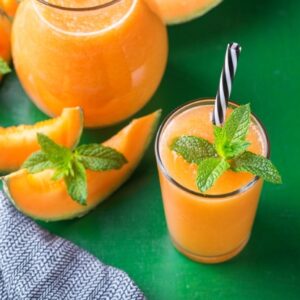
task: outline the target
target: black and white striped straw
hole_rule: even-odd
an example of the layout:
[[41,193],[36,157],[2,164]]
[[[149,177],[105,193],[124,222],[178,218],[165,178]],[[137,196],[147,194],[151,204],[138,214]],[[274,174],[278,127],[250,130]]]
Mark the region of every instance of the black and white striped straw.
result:
[[222,71],[220,80],[219,87],[215,101],[213,116],[213,123],[218,126],[220,126],[224,123],[225,119],[228,102],[231,92],[233,80],[236,72],[238,59],[241,51],[240,45],[236,43],[228,44],[226,52],[224,65]]

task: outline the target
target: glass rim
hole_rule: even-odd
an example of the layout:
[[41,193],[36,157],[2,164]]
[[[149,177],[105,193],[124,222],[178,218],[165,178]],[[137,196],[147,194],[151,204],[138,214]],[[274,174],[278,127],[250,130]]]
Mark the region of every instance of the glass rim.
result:
[[[163,163],[160,155],[159,146],[160,138],[166,125],[175,117],[176,117],[177,113],[181,113],[187,110],[191,105],[207,101],[208,102],[214,102],[214,98],[206,97],[204,98],[200,98],[193,100],[187,102],[171,111],[165,118],[159,127],[155,140],[155,154],[158,166],[166,177],[169,182],[173,184],[178,188],[188,193],[202,198],[206,198],[218,200],[220,198],[224,199],[238,194],[243,193],[252,187],[260,178],[259,176],[255,176],[254,179],[249,182],[245,185],[238,189],[228,193],[220,194],[206,194],[199,192],[193,190],[186,187],[173,178],[169,173]],[[267,149],[266,153],[266,157],[270,159],[270,141],[265,127],[258,117],[253,113],[251,111],[251,118],[255,120],[256,124],[260,125],[260,128],[264,135]],[[229,104],[237,107],[241,105],[231,100],[230,99]]]
[[49,7],[61,10],[68,11],[78,12],[91,11],[106,8],[111,6],[117,3],[123,1],[121,0],[110,0],[102,4],[92,6],[82,7],[66,7],[64,6],[51,3],[46,0],[35,0],[38,2]]

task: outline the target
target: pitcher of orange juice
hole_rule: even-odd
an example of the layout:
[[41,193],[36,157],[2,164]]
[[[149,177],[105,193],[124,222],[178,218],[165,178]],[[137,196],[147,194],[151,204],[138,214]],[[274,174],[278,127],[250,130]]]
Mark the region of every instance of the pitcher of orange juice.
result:
[[85,127],[103,127],[119,122],[135,113],[149,100],[156,89],[161,79],[165,68],[168,50],[166,28],[160,19],[148,6],[143,0],[23,0],[20,6],[15,19],[13,30],[13,55],[16,71],[25,90],[37,106],[48,115],[58,115],[64,107],[79,106],[83,108],[85,116]]

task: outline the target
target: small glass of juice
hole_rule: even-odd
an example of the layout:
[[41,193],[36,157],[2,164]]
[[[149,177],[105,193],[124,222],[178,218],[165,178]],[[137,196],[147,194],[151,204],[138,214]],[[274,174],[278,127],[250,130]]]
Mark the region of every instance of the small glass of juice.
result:
[[[251,232],[263,183],[262,179],[247,172],[235,172],[228,169],[207,192],[201,194],[196,184],[197,168],[196,164],[190,164],[170,148],[173,139],[179,136],[198,136],[214,143],[214,136],[212,122],[212,116],[215,100],[211,99],[203,99],[191,102],[173,111],[162,124],[157,135],[155,149],[165,213],[170,236],[176,248],[182,253],[193,260],[205,263],[219,263],[230,259],[239,253],[248,242]],[[251,113],[251,122],[246,139],[250,144],[248,150],[254,153],[268,158],[270,149],[268,137],[262,123]],[[237,104],[230,102],[227,111],[228,118]]]
[[168,48],[166,28],[162,21],[150,8],[144,0],[25,0],[21,2],[14,21],[12,39],[14,64],[19,78],[25,90],[37,106],[49,115],[59,115],[64,107],[79,106],[83,108],[86,127],[100,127],[112,125],[125,119],[132,115],[144,106],[154,93],[158,86],[165,70]]

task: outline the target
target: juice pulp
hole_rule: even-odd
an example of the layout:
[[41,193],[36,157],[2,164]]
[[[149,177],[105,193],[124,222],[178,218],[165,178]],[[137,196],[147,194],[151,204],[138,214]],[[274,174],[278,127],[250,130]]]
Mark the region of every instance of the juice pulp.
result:
[[[102,8],[85,11],[64,10],[51,7],[41,3],[37,0],[24,0],[21,4],[14,22],[13,31],[13,56],[16,69],[22,85],[34,102],[46,113],[50,115],[58,115],[64,107],[79,106],[83,107],[85,118],[85,125],[89,127],[107,126],[125,119],[140,109],[150,98],[158,86],[165,68],[167,55],[167,36],[165,27],[161,21],[142,0],[121,0]],[[80,1],[62,0],[50,0],[49,3],[67,7],[83,8],[111,2],[102,0],[84,0]]]
[[[262,186],[262,180],[255,181],[252,186],[242,191],[229,195],[228,194],[243,188],[255,179],[253,175],[245,172],[236,173],[232,171],[227,171],[221,176],[213,187],[205,193],[213,197],[205,196],[198,191],[196,183],[197,166],[186,162],[183,158],[170,149],[170,145],[175,138],[184,135],[192,135],[201,137],[213,142],[213,129],[211,118],[213,107],[213,100],[209,101],[186,110],[173,117],[164,127],[158,140],[158,154],[162,164],[158,163],[160,180],[167,223],[171,237],[176,247],[182,252],[194,260],[213,263],[226,260],[237,254],[247,243],[253,223]],[[248,151],[264,155],[268,152],[266,137],[261,127],[252,121],[247,139],[251,144]],[[233,109],[228,109],[229,116]]]

